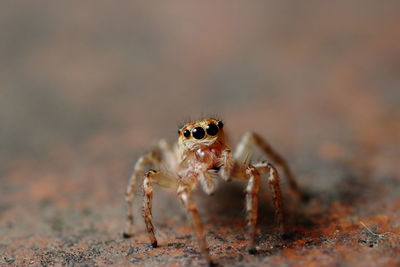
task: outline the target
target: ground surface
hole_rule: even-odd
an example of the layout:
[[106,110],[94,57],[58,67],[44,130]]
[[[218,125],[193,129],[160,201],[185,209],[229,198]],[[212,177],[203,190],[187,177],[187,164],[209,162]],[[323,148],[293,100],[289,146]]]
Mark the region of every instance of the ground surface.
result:
[[288,160],[302,188],[310,194],[310,200],[303,203],[289,195],[284,177],[283,184],[289,238],[284,240],[277,235],[268,187],[262,190],[257,252],[254,256],[245,253],[244,183],[221,184],[215,196],[196,195],[205,227],[212,257],[223,266],[400,266],[400,64],[399,6],[395,0],[384,3],[347,1],[342,4],[311,4],[306,7],[280,1],[251,6],[212,6],[201,4],[117,6],[105,3],[96,6],[39,4],[4,4],[0,12],[2,41],[0,83],[3,96],[0,100],[1,138],[0,161],[0,266],[99,265],[178,266],[205,265],[174,192],[155,189],[154,220],[160,248],[151,249],[139,212],[141,200],[137,200],[135,237],[129,240],[121,238],[125,216],[124,193],[135,160],[159,138],[165,137],[173,140],[180,122],[188,117],[216,112],[223,120],[234,144],[246,130],[256,131],[267,138]]

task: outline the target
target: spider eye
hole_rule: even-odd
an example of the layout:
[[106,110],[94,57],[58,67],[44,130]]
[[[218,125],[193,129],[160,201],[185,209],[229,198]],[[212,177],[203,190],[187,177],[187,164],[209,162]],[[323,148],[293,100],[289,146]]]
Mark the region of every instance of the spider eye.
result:
[[189,138],[190,134],[190,131],[186,129],[186,130],[183,131],[183,135],[187,138]]
[[218,124],[217,124],[219,129],[222,129],[224,125],[222,121],[219,121]]
[[211,136],[215,136],[217,134],[219,129],[218,129],[217,125],[213,124],[215,123],[211,123],[206,126],[206,130],[207,134]]
[[205,132],[203,128],[201,127],[197,127],[192,130],[192,134],[195,139],[200,139],[204,138],[205,134]]

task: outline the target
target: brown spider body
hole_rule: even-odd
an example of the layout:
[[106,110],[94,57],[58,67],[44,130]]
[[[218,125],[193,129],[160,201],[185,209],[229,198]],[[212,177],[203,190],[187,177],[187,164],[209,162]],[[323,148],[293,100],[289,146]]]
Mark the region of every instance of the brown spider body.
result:
[[[261,174],[269,174],[268,182],[271,188],[280,233],[284,235],[283,208],[278,173],[273,165],[265,161],[246,163],[253,149],[257,147],[270,157],[274,163],[281,167],[289,181],[292,190],[299,195],[299,189],[285,161],[264,139],[253,133],[246,133],[232,155],[231,150],[227,144],[222,122],[216,119],[210,118],[185,124],[178,132],[180,137],[174,147],[164,140],[160,141],[157,149],[139,158],[127,189],[126,200],[128,208],[127,215],[127,222],[124,237],[133,237],[133,223],[132,204],[139,179],[143,176],[143,190],[144,194],[143,213],[147,231],[153,247],[157,247],[157,243],[152,222],[152,204],[153,184],[168,188],[175,189],[180,200],[190,216],[200,249],[208,262],[212,263],[205,238],[203,228],[197,208],[190,195],[194,188],[200,183],[204,192],[211,195],[215,189],[214,179],[219,177],[228,182],[233,178],[247,180],[246,195],[247,224],[248,228],[248,252],[255,253],[255,246],[256,224],[258,216],[258,194],[261,181]],[[154,167],[145,173],[146,165]]]

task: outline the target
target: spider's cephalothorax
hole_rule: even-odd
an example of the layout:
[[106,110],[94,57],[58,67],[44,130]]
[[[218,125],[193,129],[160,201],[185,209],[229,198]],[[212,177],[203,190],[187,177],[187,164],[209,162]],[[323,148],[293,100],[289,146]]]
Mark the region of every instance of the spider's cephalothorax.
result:
[[[178,179],[184,183],[188,183],[192,189],[196,185],[198,180],[200,182],[204,191],[208,194],[214,193],[215,188],[212,177],[213,174],[218,173],[223,179],[228,180],[230,172],[232,168],[232,162],[230,158],[230,151],[225,142],[225,136],[223,128],[223,122],[215,119],[205,119],[186,124],[179,130],[179,136],[177,144],[175,148],[178,161],[176,168]],[[194,180],[197,182],[192,182]]]
[[[131,237],[133,233],[133,219],[132,208],[136,187],[141,177],[143,177],[143,189],[144,193],[143,214],[147,231],[153,247],[157,247],[157,243],[152,222],[152,204],[153,184],[157,184],[163,187],[174,189],[191,218],[200,249],[209,263],[212,263],[205,238],[203,228],[197,208],[190,195],[193,190],[199,183],[206,194],[210,194],[215,191],[214,177],[219,177],[226,181],[234,178],[248,181],[246,189],[246,202],[248,233],[248,252],[255,253],[255,246],[256,224],[258,216],[258,194],[261,181],[261,174],[267,174],[272,193],[272,197],[276,210],[276,215],[280,233],[284,235],[283,211],[278,172],[273,165],[265,161],[250,163],[246,162],[254,148],[259,148],[277,165],[281,167],[290,184],[291,188],[295,193],[299,194],[299,189],[285,160],[259,135],[249,132],[245,134],[233,153],[226,143],[223,121],[211,118],[186,123],[178,130],[179,138],[175,145],[171,146],[166,140],[160,140],[155,150],[139,158],[127,189],[126,200],[128,208],[127,215],[127,224],[123,237]],[[152,165],[152,169],[145,172],[146,165]]]

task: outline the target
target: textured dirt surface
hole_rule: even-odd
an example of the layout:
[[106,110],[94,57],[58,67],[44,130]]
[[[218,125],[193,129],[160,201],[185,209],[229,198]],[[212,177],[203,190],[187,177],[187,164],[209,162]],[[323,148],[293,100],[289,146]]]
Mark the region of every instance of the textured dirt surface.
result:
[[154,221],[160,248],[154,249],[150,246],[140,214],[141,198],[137,199],[135,236],[129,240],[121,238],[125,217],[124,192],[135,160],[162,136],[174,140],[178,124],[188,118],[216,113],[223,119],[234,145],[246,130],[256,131],[267,138],[288,160],[301,186],[311,197],[307,203],[288,195],[286,181],[282,180],[289,237],[283,240],[277,235],[268,187],[262,189],[256,256],[245,253],[244,183],[221,183],[215,196],[196,193],[212,257],[223,266],[400,266],[400,59],[399,6],[398,2],[348,1],[332,3],[310,3],[307,7],[295,2],[277,2],[246,4],[167,3],[117,6],[113,3],[84,4],[24,3],[2,3],[0,10],[0,91],[1,146],[0,156],[0,266],[127,266],[206,266],[174,191],[155,189]]

